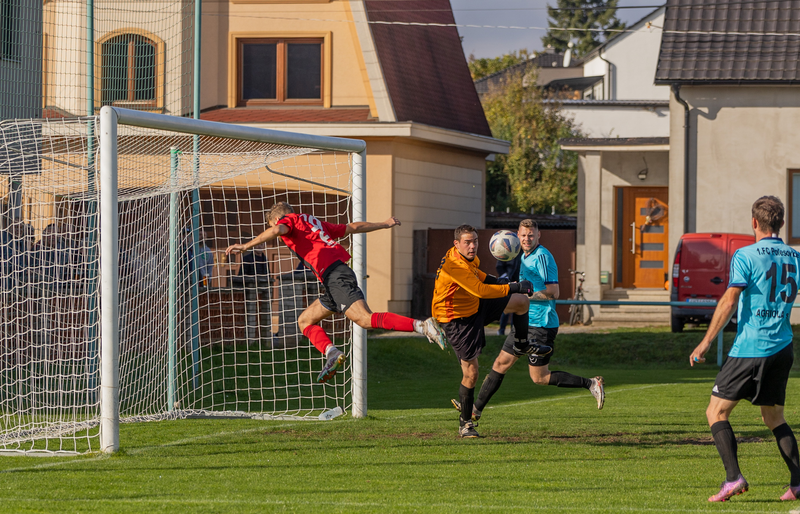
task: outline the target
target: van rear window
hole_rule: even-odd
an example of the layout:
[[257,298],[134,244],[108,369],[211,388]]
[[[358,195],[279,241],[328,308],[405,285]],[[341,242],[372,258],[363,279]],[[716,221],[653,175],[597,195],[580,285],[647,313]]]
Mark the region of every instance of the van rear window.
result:
[[723,246],[725,239],[721,238],[714,238],[712,239],[697,240],[687,239],[683,240],[681,256],[681,268],[689,269],[723,271],[725,264],[725,252]]

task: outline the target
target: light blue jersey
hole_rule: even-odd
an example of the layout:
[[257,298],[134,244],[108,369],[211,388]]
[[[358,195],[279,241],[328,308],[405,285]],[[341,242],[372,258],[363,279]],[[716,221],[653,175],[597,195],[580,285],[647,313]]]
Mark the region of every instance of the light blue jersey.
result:
[[729,287],[744,287],[739,299],[737,334],[729,356],[734,357],[765,357],[775,354],[793,342],[790,318],[793,304],[798,292],[798,273],[800,269],[800,254],[776,237],[768,237],[736,251],[731,262]]
[[[530,254],[522,256],[520,272],[520,280],[526,280],[531,282],[534,292],[546,289],[546,284],[558,284],[558,270],[554,259],[551,253],[541,245],[537,245]],[[548,328],[557,328],[559,323],[555,308],[555,300],[545,301],[531,301],[529,309],[529,326]]]

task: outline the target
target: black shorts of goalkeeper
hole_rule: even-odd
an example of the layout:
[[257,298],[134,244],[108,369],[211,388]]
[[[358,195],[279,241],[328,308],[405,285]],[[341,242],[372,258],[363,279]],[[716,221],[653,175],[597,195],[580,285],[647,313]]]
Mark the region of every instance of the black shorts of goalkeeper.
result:
[[484,327],[488,324],[499,320],[509,302],[511,295],[499,298],[487,299],[480,299],[477,312],[471,316],[453,319],[452,321],[441,323],[443,329],[449,342],[460,360],[467,361],[477,358],[481,353],[486,344]]

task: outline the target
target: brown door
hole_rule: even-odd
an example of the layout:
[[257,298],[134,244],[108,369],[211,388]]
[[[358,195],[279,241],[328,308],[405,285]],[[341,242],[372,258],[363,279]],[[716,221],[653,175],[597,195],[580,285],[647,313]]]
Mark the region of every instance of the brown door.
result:
[[663,288],[667,279],[668,265],[668,187],[618,187],[616,191],[615,256],[616,270],[614,282],[616,287],[629,288]]

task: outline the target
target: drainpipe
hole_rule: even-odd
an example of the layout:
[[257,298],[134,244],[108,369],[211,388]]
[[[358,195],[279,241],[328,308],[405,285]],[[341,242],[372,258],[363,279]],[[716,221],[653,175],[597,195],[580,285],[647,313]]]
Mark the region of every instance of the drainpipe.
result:
[[675,98],[684,108],[684,233],[689,233],[689,180],[690,158],[689,148],[690,144],[690,108],[686,101],[680,97],[680,84],[673,84],[671,88]]
[[615,98],[611,98],[612,94],[612,69],[614,65],[612,63],[602,56],[602,49],[598,54],[599,59],[607,63],[608,67],[608,91],[607,100],[612,100]]

